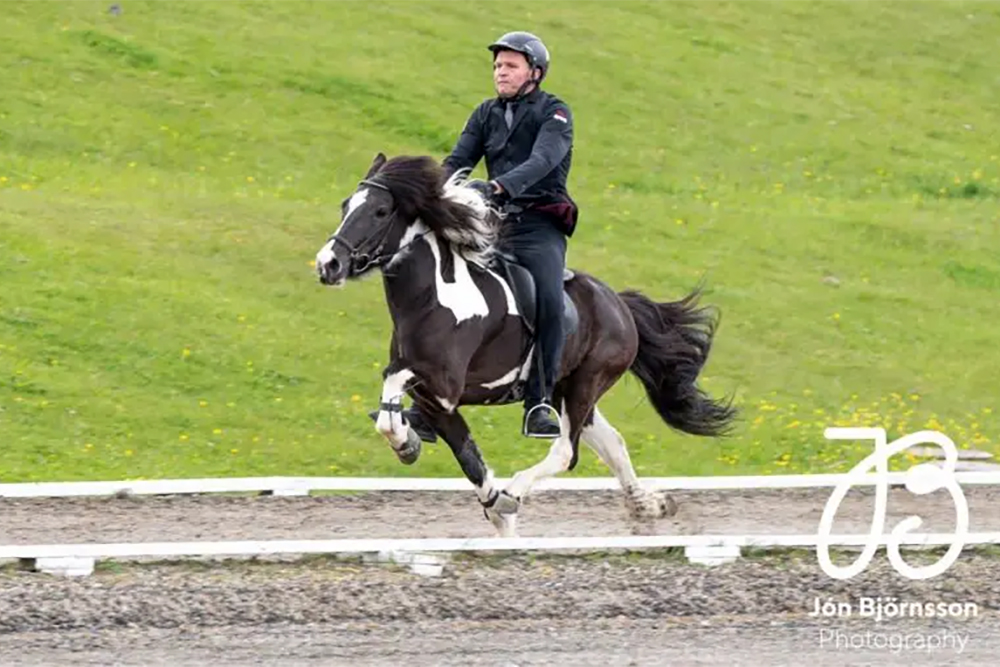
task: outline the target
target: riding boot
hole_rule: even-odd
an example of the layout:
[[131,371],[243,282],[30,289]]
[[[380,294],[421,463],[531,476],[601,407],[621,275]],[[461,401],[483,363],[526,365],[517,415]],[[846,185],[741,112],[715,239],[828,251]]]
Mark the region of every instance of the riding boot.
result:
[[[402,410],[403,417],[409,425],[414,431],[420,437],[422,441],[432,443],[437,442],[437,436],[434,430],[424,419],[417,406],[414,405],[410,408]],[[379,410],[373,410],[368,413],[369,417],[374,421],[377,421]]]

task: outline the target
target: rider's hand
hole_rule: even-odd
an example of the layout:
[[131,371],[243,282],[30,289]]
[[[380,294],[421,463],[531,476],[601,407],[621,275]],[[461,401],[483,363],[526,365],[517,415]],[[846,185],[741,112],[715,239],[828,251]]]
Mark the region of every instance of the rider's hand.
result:
[[472,179],[467,182],[467,187],[477,191],[488,203],[492,200],[494,193],[494,189],[492,185],[485,181],[477,179]]

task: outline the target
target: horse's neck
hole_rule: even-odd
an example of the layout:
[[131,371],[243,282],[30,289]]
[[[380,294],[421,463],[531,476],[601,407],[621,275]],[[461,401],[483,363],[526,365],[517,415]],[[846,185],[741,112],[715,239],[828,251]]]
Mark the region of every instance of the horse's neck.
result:
[[402,317],[434,307],[434,299],[427,300],[427,295],[434,293],[436,278],[436,261],[430,249],[430,244],[437,244],[435,233],[417,227],[416,232],[422,235],[422,239],[408,234],[403,240],[403,244],[413,244],[390,263],[390,271],[383,271],[383,283],[387,305],[395,324]]

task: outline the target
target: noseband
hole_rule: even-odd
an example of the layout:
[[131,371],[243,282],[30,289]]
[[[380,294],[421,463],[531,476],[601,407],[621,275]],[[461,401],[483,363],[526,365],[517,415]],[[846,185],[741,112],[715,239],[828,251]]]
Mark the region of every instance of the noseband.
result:
[[[379,267],[396,253],[387,254],[383,252],[383,248],[388,238],[389,233],[392,227],[392,219],[396,214],[396,209],[394,208],[389,221],[386,225],[381,237],[377,241],[374,251],[374,256],[368,252],[361,253],[359,249],[354,248],[352,244],[334,234],[327,240],[335,245],[339,243],[347,249],[349,256],[349,272],[350,276],[356,276],[373,267]],[[358,185],[366,185],[390,192],[388,187],[380,183],[366,179],[361,181]]]

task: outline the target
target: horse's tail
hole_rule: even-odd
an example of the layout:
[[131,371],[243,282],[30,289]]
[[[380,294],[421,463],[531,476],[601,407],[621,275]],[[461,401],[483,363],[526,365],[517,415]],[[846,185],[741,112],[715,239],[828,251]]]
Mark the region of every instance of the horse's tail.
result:
[[677,302],[657,303],[637,291],[627,290],[619,293],[631,312],[639,335],[638,351],[630,369],[641,381],[651,402],[660,416],[668,425],[689,434],[705,436],[717,436],[727,434],[737,414],[731,398],[726,402],[714,400],[696,385],[697,377],[707,360],[718,324],[718,316],[709,308],[696,306],[701,291],[699,287]]

